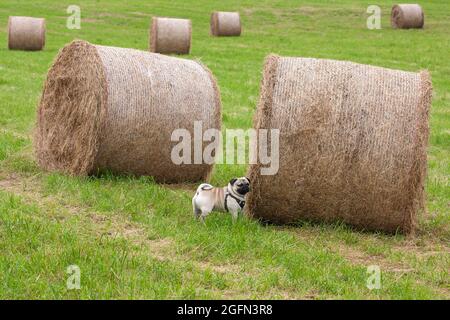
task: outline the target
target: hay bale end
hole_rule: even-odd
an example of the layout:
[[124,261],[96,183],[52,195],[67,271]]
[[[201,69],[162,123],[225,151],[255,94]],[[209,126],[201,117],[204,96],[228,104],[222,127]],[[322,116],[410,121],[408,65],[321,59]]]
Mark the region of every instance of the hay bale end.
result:
[[393,28],[405,29],[416,28],[424,28],[424,14],[423,10],[421,6],[417,4],[400,4],[392,6],[391,15],[391,24]]

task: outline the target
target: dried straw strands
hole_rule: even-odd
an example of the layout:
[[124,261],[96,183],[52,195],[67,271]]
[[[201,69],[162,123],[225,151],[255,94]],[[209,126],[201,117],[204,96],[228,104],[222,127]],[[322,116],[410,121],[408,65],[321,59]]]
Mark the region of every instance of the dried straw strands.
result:
[[27,50],[34,51],[43,49],[45,45],[45,31],[46,33],[45,19],[41,18],[26,17],[18,16],[10,16],[8,22],[8,48],[12,50]]
[[164,18],[158,17],[153,17],[150,32],[150,51],[157,53],[168,54],[172,53],[179,54],[189,54],[191,45],[192,25],[191,20],[187,19]]
[[220,98],[216,82],[209,70],[198,62],[129,49],[93,45],[84,41],[74,41],[62,49],[48,73],[38,111],[35,141],[36,152],[39,165],[45,169],[62,171],[74,175],[83,175],[95,173],[99,170],[110,170],[114,172],[153,176],[159,182],[180,182],[205,180],[213,167],[207,164],[177,165],[171,161],[171,150],[176,143],[171,141],[171,134],[176,129],[186,129],[193,135],[194,121],[202,121],[203,129],[215,128],[220,129]]
[[424,184],[427,164],[428,118],[432,92],[431,81],[428,72],[412,73],[340,61],[272,56],[267,57],[264,69],[260,100],[255,121],[256,128],[280,129],[280,160],[278,173],[273,176],[260,176],[260,164],[250,166],[248,175],[252,183],[252,191],[249,195],[247,206],[249,214],[257,218],[278,223],[293,223],[301,219],[309,219],[317,221],[342,221],[362,229],[409,232],[413,231],[418,211],[424,207]]

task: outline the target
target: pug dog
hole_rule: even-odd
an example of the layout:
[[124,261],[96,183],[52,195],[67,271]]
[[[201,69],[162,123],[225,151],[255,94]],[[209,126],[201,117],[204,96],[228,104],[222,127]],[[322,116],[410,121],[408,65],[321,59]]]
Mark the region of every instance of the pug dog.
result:
[[250,180],[244,176],[240,178],[235,178],[231,179],[227,186],[222,188],[217,188],[205,183],[200,185],[197,189],[196,193],[192,199],[193,210],[195,218],[199,219],[203,222],[209,213],[214,210],[231,213],[234,222],[237,219],[238,215],[243,209],[245,205],[245,196],[250,190]]

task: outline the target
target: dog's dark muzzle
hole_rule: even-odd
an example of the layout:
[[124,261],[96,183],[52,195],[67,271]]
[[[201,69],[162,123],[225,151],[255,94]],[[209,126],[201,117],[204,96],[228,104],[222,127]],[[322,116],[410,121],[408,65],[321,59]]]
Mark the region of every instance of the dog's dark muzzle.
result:
[[240,194],[245,194],[249,192],[250,191],[250,187],[247,185],[243,185],[245,186],[240,187],[238,191],[239,191]]

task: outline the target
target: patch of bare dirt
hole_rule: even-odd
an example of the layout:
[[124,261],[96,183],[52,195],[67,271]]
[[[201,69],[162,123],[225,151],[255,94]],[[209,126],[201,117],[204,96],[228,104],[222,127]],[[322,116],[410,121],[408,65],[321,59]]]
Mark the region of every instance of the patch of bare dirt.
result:
[[138,12],[130,12],[130,14],[137,16],[152,17],[153,15],[148,13]]
[[304,15],[313,15],[319,11],[320,11],[320,9],[316,7],[307,6],[303,6],[298,9],[298,12]]
[[384,256],[380,255],[368,255],[368,254],[351,247],[341,245],[337,251],[338,253],[351,263],[355,265],[365,266],[374,265],[378,265],[382,270],[392,272],[405,273],[412,272],[415,270],[408,266],[401,264],[392,262],[387,260]]

